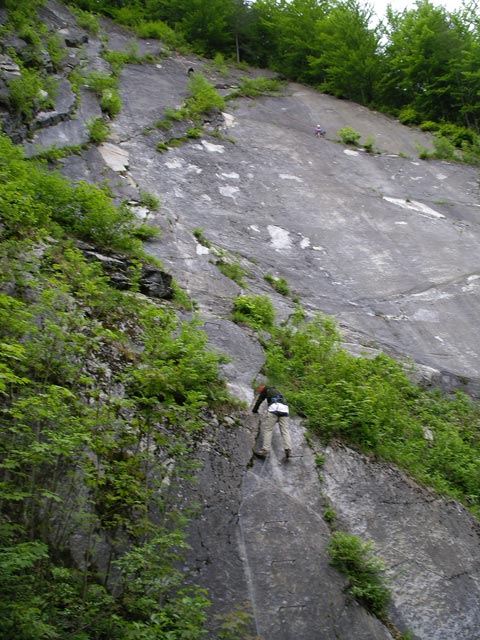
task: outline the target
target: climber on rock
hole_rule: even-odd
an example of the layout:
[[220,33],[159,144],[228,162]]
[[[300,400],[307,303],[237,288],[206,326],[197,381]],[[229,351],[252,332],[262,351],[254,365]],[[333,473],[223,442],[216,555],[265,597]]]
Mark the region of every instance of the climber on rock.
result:
[[262,426],[262,448],[254,452],[256,456],[264,459],[268,454],[270,449],[274,427],[278,421],[286,458],[287,460],[291,454],[291,440],[289,430],[289,409],[284,397],[278,390],[273,387],[262,385],[257,390],[257,397],[251,412],[257,413],[262,402],[266,400],[268,405],[267,416]]

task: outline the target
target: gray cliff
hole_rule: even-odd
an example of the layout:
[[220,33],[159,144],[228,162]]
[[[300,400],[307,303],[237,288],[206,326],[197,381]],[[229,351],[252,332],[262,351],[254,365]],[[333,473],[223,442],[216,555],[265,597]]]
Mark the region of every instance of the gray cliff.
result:
[[[430,147],[430,136],[356,104],[340,101],[300,85],[288,84],[280,96],[236,99],[206,125],[207,134],[159,154],[157,144],[169,137],[151,125],[163,118],[167,107],[178,108],[188,96],[187,68],[194,67],[227,95],[247,72],[233,69],[225,78],[207,61],[168,53],[152,64],[127,64],[120,77],[121,112],[112,122],[108,141],[62,160],[62,171],[69,177],[97,182],[108,180],[117,200],[128,200],[163,233],[146,247],[196,302],[212,346],[232,359],[223,369],[232,393],[249,404],[252,400],[252,381],[261,369],[265,354],[253,333],[229,320],[233,299],[240,293],[271,295],[279,318],[286,318],[295,310],[293,301],[274,292],[264,279],[266,273],[285,279],[307,312],[321,311],[337,318],[347,348],[355,352],[380,350],[416,362],[419,379],[449,389],[463,388],[477,395],[480,390],[478,318],[480,310],[480,210],[478,170],[470,166],[418,159],[418,146]],[[280,435],[275,431],[272,453],[265,462],[251,459],[259,419],[247,413],[213,425],[210,434],[200,446],[202,469],[194,492],[201,509],[189,532],[192,549],[184,563],[194,582],[209,589],[215,614],[243,608],[251,614],[253,634],[264,640],[377,640],[393,638],[392,631],[344,594],[346,580],[329,565],[326,549],[331,533],[323,514],[327,506],[334,508],[342,528],[373,542],[384,563],[393,598],[388,613],[393,626],[419,640],[480,640],[480,530],[478,521],[460,504],[443,499],[421,487],[392,466],[373,461],[341,445],[316,448],[327,460],[319,473],[300,419],[291,420],[295,454],[287,465],[282,462]],[[97,97],[85,89],[75,101],[65,74],[60,81],[56,108],[40,115],[25,147],[28,153],[50,147],[87,143],[87,122],[101,113]],[[44,22],[65,35],[72,67],[109,70],[101,55],[104,39],[84,33],[64,6],[51,2],[44,14]],[[236,259],[248,272],[245,290],[221,273],[210,250],[194,236],[198,228],[213,246]],[[352,126],[366,138],[373,135],[377,152],[369,153],[336,142],[338,128]],[[101,24],[111,50],[125,51],[133,37],[105,20]],[[141,191],[156,195],[163,204],[155,213],[141,207]],[[138,54],[161,55],[162,43],[138,40]],[[3,76],[17,72],[5,55],[0,61]],[[318,122],[327,130],[327,137],[319,140],[312,134]]]

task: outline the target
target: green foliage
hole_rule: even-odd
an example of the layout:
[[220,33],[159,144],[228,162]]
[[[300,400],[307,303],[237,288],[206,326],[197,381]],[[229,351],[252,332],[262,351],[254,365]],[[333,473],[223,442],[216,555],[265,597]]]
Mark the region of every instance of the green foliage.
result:
[[256,330],[264,329],[269,330],[273,328],[275,315],[272,303],[268,296],[240,296],[235,299],[232,317],[233,321],[237,323],[244,323],[250,326]]
[[122,104],[121,99],[116,89],[105,89],[101,95],[100,102],[100,106],[103,112],[107,113],[111,118],[113,118],[120,113],[122,108]]
[[434,136],[433,141],[434,148],[435,150],[433,155],[435,158],[447,160],[455,160],[456,154],[455,145],[446,138],[442,136]]
[[213,65],[216,70],[222,74],[225,78],[228,74],[228,68],[223,55],[219,52],[217,52],[213,58]]
[[399,116],[399,121],[403,124],[407,125],[411,125],[418,124],[420,119],[420,115],[414,108],[410,107],[406,107],[400,111]]
[[93,71],[84,77],[84,81],[85,85],[91,89],[100,97],[101,97],[104,91],[111,89],[116,89],[118,82],[116,78],[110,74],[103,72]]
[[63,158],[73,154],[80,154],[82,151],[82,146],[79,145],[65,146],[60,147],[55,144],[45,148],[40,147],[31,158],[35,160],[44,160],[49,163],[54,164]]
[[138,37],[145,39],[157,39],[162,41],[166,45],[173,48],[177,48],[185,46],[185,42],[181,34],[178,33],[172,29],[165,23],[161,21],[142,21],[139,25],[134,25],[135,32]]
[[78,26],[84,29],[93,35],[98,35],[100,27],[98,17],[89,11],[85,11],[80,8],[75,6],[71,6],[71,9],[75,15]]
[[345,127],[338,130],[338,134],[341,140],[345,144],[350,144],[348,145],[358,146],[360,138],[361,138],[361,134],[351,127]]
[[26,119],[30,119],[36,110],[43,107],[47,107],[50,103],[50,96],[43,96],[42,92],[46,92],[46,86],[38,72],[34,69],[23,69],[21,77],[8,80],[9,96],[10,107]]
[[265,274],[264,278],[276,291],[282,295],[286,296],[290,295],[290,290],[289,286],[287,282],[284,278],[277,278],[269,274]]
[[368,153],[374,153],[376,152],[375,147],[375,140],[373,136],[368,136],[366,140],[363,144],[364,150]]
[[315,464],[317,467],[318,468],[322,468],[324,465],[326,461],[326,459],[324,455],[317,455],[315,458]]
[[201,228],[196,228],[193,233],[194,236],[200,244],[208,248],[212,248],[212,243],[206,238],[205,237],[203,233],[204,230]]
[[380,60],[378,53],[380,38],[379,32],[370,26],[372,11],[368,6],[364,8],[354,0],[348,0],[337,4],[332,4],[321,18],[316,21],[314,38],[310,44],[311,52],[307,57],[310,81],[322,90],[337,96],[371,105],[375,96],[375,86],[379,71]]
[[[480,442],[477,431],[480,424],[480,407],[461,394],[452,399],[442,397],[441,393],[429,393],[411,383],[403,366],[383,354],[371,359],[354,357],[340,348],[340,337],[332,320],[319,314],[307,322],[299,309],[286,327],[271,327],[272,340],[266,344],[267,354],[265,373],[272,382],[282,387],[288,396],[291,407],[306,419],[309,427],[323,439],[340,438],[366,451],[397,464],[418,479],[440,491],[461,500],[476,514],[480,513],[478,458],[480,451]],[[424,436],[425,424],[433,432],[433,441],[427,441]]]
[[[82,183],[76,187],[30,162],[6,137],[0,137],[0,204],[5,228],[0,253],[2,286],[14,294],[0,293],[0,393],[3,399],[0,450],[0,485],[2,492],[2,518],[0,522],[0,636],[13,640],[38,640],[49,637],[103,638],[107,640],[126,640],[133,637],[151,638],[198,639],[206,636],[204,625],[209,603],[203,592],[184,586],[184,575],[177,565],[186,546],[183,528],[185,522],[174,486],[181,481],[182,487],[195,470],[191,454],[194,435],[203,428],[205,410],[215,404],[229,401],[218,371],[220,357],[206,348],[207,339],[198,322],[181,323],[172,309],[112,288],[99,263],[88,264],[79,251],[61,237],[47,239],[39,225],[51,236],[53,222],[67,230],[82,228],[94,238],[126,211],[114,212],[104,192]],[[96,573],[99,550],[97,535],[110,542],[113,572]],[[115,244],[132,245],[131,228],[112,230]],[[82,540],[78,567],[69,553],[73,540]]]
[[323,515],[324,518],[327,523],[332,524],[335,522],[336,518],[336,514],[333,508],[329,506],[324,510]]
[[106,191],[82,181],[75,187],[59,174],[49,172],[39,165],[25,159],[20,149],[16,148],[6,136],[0,136],[0,212],[4,226],[2,233],[4,238],[29,235],[34,230],[44,229],[55,235],[62,229],[83,239],[94,242],[98,245],[124,251],[142,254],[141,246],[133,237],[138,224],[134,214],[126,207],[115,207]]
[[212,84],[208,82],[204,76],[198,73],[196,73],[191,76],[188,86],[192,96],[186,100],[186,107],[189,119],[196,120],[201,116],[209,113],[214,110],[225,110],[225,102],[215,89]]
[[139,194],[140,196],[140,204],[146,207],[151,211],[157,211],[160,209],[161,203],[159,198],[153,194],[143,190],[140,190]]
[[62,40],[58,34],[54,34],[48,39],[46,44],[49,55],[52,62],[56,70],[60,70],[61,65],[67,54],[67,52]]
[[256,638],[249,633],[253,626],[253,615],[248,609],[248,604],[244,607],[237,607],[228,613],[223,615],[216,615],[215,619],[217,623],[216,627],[215,636],[216,640],[240,640],[256,640]]
[[433,141],[434,151],[430,152],[425,149],[420,149],[420,156],[422,159],[435,158],[453,161],[461,161],[472,164],[480,164],[480,136],[472,130],[464,127],[449,123],[445,123],[441,124],[430,121],[426,121],[420,125],[421,130],[433,132]]
[[274,95],[282,89],[282,84],[280,80],[266,77],[259,77],[251,79],[243,77],[240,86],[231,93],[229,94],[228,99],[233,99],[239,97],[248,97],[253,98],[262,95]]
[[89,134],[89,138],[90,142],[97,144],[104,142],[108,137],[110,130],[108,125],[103,118],[97,117],[88,122],[87,123],[88,130]]
[[364,543],[356,536],[342,532],[335,532],[332,536],[328,548],[332,565],[346,575],[349,581],[348,592],[362,603],[374,614],[381,617],[385,615],[390,598],[390,593],[383,580],[381,574],[384,567],[382,562],[372,554],[373,544],[370,542]]
[[215,264],[224,275],[232,280],[240,286],[243,287],[245,286],[244,279],[248,274],[247,270],[243,267],[237,261],[233,261],[224,257],[221,257],[215,260]]

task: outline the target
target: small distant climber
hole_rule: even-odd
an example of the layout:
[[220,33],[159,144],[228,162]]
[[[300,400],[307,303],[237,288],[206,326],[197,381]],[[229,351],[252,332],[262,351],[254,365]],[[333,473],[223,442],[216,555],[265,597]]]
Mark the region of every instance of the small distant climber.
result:
[[284,397],[278,390],[273,387],[262,385],[257,390],[257,397],[251,412],[257,413],[262,402],[266,399],[268,407],[267,416],[262,427],[262,448],[254,452],[257,457],[266,458],[270,450],[273,432],[275,426],[278,421],[286,458],[287,460],[291,454],[291,440],[289,430],[289,409]]
[[190,76],[196,72],[194,70],[193,67],[190,67],[187,72],[187,75]]
[[318,124],[315,129],[315,133],[316,137],[321,137],[325,136],[326,132],[321,126],[322,125]]

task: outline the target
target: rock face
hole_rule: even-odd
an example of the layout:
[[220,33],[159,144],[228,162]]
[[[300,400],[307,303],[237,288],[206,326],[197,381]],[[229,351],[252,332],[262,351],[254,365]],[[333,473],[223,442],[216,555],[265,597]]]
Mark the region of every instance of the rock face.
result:
[[[162,201],[161,210],[148,216],[163,234],[146,246],[196,302],[212,346],[232,359],[223,369],[231,391],[241,400],[252,401],[252,383],[263,365],[263,350],[254,335],[230,321],[233,299],[242,293],[271,295],[279,320],[288,317],[296,307],[292,298],[280,296],[264,280],[266,273],[284,279],[305,309],[336,316],[351,350],[361,352],[365,346],[410,358],[422,365],[420,377],[430,384],[479,392],[480,343],[477,337],[480,277],[477,168],[418,159],[417,145],[430,146],[429,134],[409,129],[385,116],[298,85],[289,85],[281,96],[239,99],[208,127],[214,133],[159,154],[157,144],[167,136],[152,125],[164,117],[166,107],[179,107],[188,95],[188,69],[193,66],[226,92],[246,72],[232,71],[226,79],[200,58],[171,55],[154,64],[126,65],[119,82],[123,107],[104,146],[64,158],[61,169],[68,177],[96,182],[107,180],[116,200],[141,203],[140,192],[150,192]],[[398,630],[408,630],[416,640],[480,640],[479,525],[466,510],[423,489],[390,466],[379,464],[342,447],[327,448],[320,478],[300,421],[293,420],[294,457],[283,465],[278,431],[274,437],[272,455],[264,462],[251,460],[258,424],[249,414],[214,425],[198,452],[203,465],[195,491],[202,510],[190,529],[191,552],[184,563],[194,582],[209,589],[215,615],[243,609],[251,615],[251,632],[264,640],[386,640],[392,637],[389,629],[344,594],[345,581],[329,564],[325,549],[331,533],[322,513],[330,505],[344,528],[373,542],[385,565],[393,595],[388,615]],[[26,151],[87,143],[87,121],[102,114],[96,96],[84,89],[75,103],[65,77],[56,105],[27,143],[25,130],[9,120],[8,131],[24,140]],[[48,2],[43,21],[63,35],[73,66],[81,60],[86,70],[110,70],[102,56],[102,39],[86,35],[63,4]],[[338,128],[352,125],[364,137],[373,136],[380,153],[368,154],[336,142]],[[243,287],[224,276],[213,263],[212,248],[236,261],[246,272]],[[155,271],[142,274],[148,296],[169,290],[171,276]],[[132,36],[102,19],[111,49],[125,50]],[[18,73],[14,63],[4,54],[0,59],[0,109],[4,103],[8,75]],[[94,255],[117,274],[120,286],[125,283],[125,269],[115,257]],[[141,40],[138,53],[159,54],[162,44]],[[313,136],[317,121],[328,131],[325,140]],[[194,231],[200,229],[209,243],[200,244]]]
[[[112,285],[121,290],[132,288],[133,284],[132,271],[134,267],[132,261],[123,256],[117,255],[107,255],[101,254],[93,248],[83,243],[78,243],[79,246],[86,258],[91,261],[99,262],[105,272],[109,277]],[[154,298],[171,299],[173,296],[172,279],[171,275],[152,265],[142,265],[138,278],[138,284],[140,292],[150,297]]]
[[392,619],[401,628],[413,630],[416,637],[437,640],[449,640],[453,638],[480,638],[480,523],[455,501],[446,501],[419,486],[390,466],[372,461],[346,448],[337,447],[328,450],[323,476],[323,493],[331,501],[342,524],[355,534],[373,541],[378,552],[386,562],[388,580],[393,592]]

